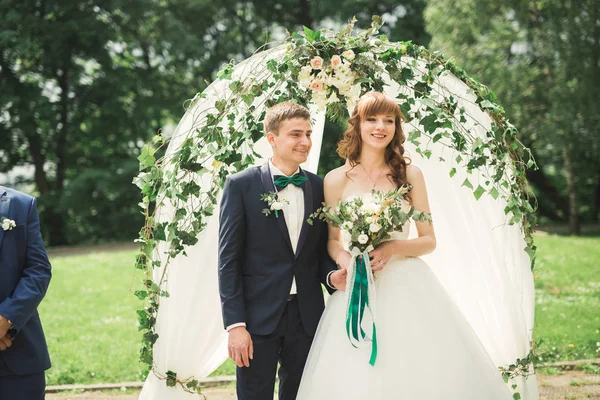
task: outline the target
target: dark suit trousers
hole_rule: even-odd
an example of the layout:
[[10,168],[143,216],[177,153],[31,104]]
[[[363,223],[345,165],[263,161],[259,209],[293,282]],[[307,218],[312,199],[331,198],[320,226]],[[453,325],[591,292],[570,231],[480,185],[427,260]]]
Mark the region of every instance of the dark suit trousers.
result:
[[251,334],[254,351],[254,357],[250,362],[250,367],[237,367],[237,395],[239,400],[273,400],[277,364],[280,363],[279,374],[279,400],[295,400],[302,375],[313,337],[306,333],[301,322],[297,300],[287,302],[286,308],[275,330],[272,334],[264,336]]
[[14,375],[7,367],[2,358],[0,358],[0,400],[43,400],[45,397],[45,376],[44,372],[23,376]]

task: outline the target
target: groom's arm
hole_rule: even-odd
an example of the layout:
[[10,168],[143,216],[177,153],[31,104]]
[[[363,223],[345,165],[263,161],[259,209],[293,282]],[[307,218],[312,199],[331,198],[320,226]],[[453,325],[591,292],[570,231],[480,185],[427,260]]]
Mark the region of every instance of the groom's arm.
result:
[[242,194],[237,182],[233,178],[227,177],[224,187],[220,211],[218,276],[224,326],[228,327],[246,322],[246,315],[243,294],[243,288],[241,272],[241,261],[244,254],[245,234],[245,217]]
[[320,244],[319,242],[319,251],[320,257],[319,261],[320,277],[321,281],[325,286],[329,293],[332,294],[336,290],[332,283],[330,279],[332,274],[338,269],[336,264],[331,258],[328,253],[327,246],[327,236],[328,238],[327,224],[322,222],[322,231],[320,236],[322,239]]
[[[37,212],[35,199],[31,198],[26,228],[26,239],[27,243],[26,252],[25,265],[21,273],[21,277],[10,297],[6,298],[0,305],[0,319],[4,318],[12,323],[16,334],[24,327],[34,313],[45,294],[51,278],[51,265],[48,259],[41,235],[39,217]],[[14,197],[13,201],[18,200]]]

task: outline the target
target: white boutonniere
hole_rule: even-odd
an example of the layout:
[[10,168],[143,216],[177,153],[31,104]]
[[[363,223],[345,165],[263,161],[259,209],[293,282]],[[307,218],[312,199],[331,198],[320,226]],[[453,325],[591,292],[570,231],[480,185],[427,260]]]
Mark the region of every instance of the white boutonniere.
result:
[[270,192],[261,195],[261,200],[266,202],[269,207],[262,210],[262,212],[265,216],[269,216],[273,210],[275,214],[276,218],[280,217],[278,211],[282,210],[284,203],[289,204],[289,201],[284,199],[280,199],[277,192]]
[[4,217],[2,217],[1,224],[3,230],[6,231],[12,230],[12,229],[16,227],[16,225],[15,221]]

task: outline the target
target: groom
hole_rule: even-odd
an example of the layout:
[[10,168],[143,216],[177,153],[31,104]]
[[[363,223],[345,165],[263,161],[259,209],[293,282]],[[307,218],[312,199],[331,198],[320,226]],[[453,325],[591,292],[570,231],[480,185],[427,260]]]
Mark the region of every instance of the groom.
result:
[[44,399],[45,385],[44,371],[51,366],[42,327],[37,310],[38,305],[44,296],[51,277],[51,267],[42,240],[35,199],[22,193],[0,186],[0,399],[27,400],[35,400]]
[[[225,183],[221,205],[219,237],[219,282],[224,324],[229,334],[229,355],[237,364],[237,395],[240,400],[273,400],[276,369],[279,362],[279,400],[295,400],[305,363],[324,305],[321,282],[326,283],[329,291],[345,288],[345,270],[338,270],[327,254],[327,224],[317,219],[312,226],[305,221],[324,201],[322,178],[299,168],[300,164],[306,161],[311,147],[311,127],[309,111],[304,107],[289,101],[275,105],[267,111],[264,122],[267,139],[273,149],[273,157],[261,167],[253,167],[229,177]],[[271,194],[271,201],[261,199],[262,194]],[[265,216],[264,208],[271,212]]]

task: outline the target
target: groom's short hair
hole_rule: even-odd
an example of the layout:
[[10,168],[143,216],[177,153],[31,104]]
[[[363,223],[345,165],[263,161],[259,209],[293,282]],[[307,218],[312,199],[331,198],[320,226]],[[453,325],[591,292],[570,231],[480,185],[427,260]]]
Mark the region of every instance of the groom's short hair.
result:
[[282,102],[273,106],[267,110],[263,123],[265,131],[265,134],[271,132],[278,136],[279,132],[279,129],[282,122],[288,119],[297,118],[310,119],[310,113],[307,108],[299,104],[291,102]]

